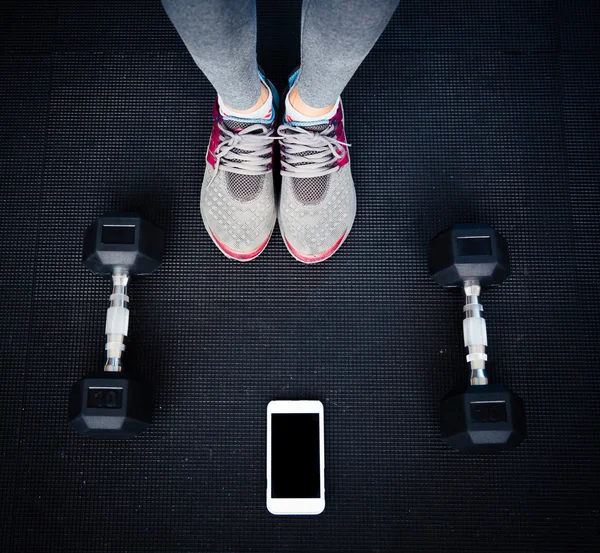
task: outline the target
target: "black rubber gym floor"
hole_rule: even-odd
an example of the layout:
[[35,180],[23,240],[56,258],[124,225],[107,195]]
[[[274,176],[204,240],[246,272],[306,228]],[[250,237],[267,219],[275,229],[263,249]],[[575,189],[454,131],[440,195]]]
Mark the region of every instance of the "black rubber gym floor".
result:
[[[358,198],[358,215],[352,235],[334,258],[317,266],[302,266],[289,256],[277,231],[263,256],[248,265],[227,261],[215,248],[201,225],[198,203],[214,93],[185,50],[158,1],[3,1],[0,13],[0,135],[1,427],[0,549],[7,552],[272,552],[597,551],[599,547],[599,385],[600,139],[600,9],[597,1],[403,1],[391,24],[343,94]],[[529,438],[514,452],[469,458],[447,448],[438,437],[438,403],[443,394],[466,379],[461,330],[461,296],[442,289],[427,276],[426,243],[436,232],[456,222],[488,222],[510,242],[514,274],[502,287],[484,293],[490,339],[491,377],[523,397],[528,414]],[[156,402],[155,425],[138,439],[119,442],[94,441],[77,436],[66,423],[66,400],[72,382],[103,365],[103,327],[110,286],[85,270],[80,260],[84,228],[101,213],[135,209],[167,230],[166,263],[156,275],[131,286],[131,331],[125,366],[154,384]],[[321,399],[326,413],[326,511],[319,517],[273,517],[265,509],[266,405],[271,399]],[[299,2],[259,2],[259,61],[279,88],[299,60]]]

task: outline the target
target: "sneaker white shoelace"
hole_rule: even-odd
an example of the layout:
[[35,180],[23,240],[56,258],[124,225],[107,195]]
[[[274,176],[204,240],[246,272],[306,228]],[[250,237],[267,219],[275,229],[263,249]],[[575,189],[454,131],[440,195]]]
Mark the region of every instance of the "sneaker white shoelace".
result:
[[209,184],[213,182],[219,170],[246,175],[259,175],[266,174],[270,171],[272,147],[274,139],[273,130],[266,125],[254,124],[237,132],[232,131],[221,123],[217,123],[220,131],[220,142],[214,153],[216,160],[213,176]]
[[327,125],[323,130],[312,130],[302,127],[283,124],[278,127],[278,134],[275,138],[284,142],[285,150],[281,160],[281,175],[290,177],[311,178],[330,174],[338,171],[339,167],[335,162],[345,156],[343,145],[350,146],[351,145],[338,139],[335,135],[333,125]]

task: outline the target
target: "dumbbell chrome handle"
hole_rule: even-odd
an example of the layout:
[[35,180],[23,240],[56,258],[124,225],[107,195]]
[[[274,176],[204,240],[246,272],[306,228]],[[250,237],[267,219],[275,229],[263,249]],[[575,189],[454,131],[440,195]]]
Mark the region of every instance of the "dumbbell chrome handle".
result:
[[471,373],[470,381],[472,385],[488,385],[488,380],[486,370],[487,355],[486,350],[488,345],[487,340],[486,323],[483,314],[483,307],[479,302],[479,298],[481,291],[481,286],[476,280],[464,281],[465,305],[463,309],[464,313],[463,328],[464,345],[467,351],[467,361],[470,365]]
[[104,367],[104,371],[115,372],[121,371],[122,367],[121,359],[122,353],[125,349],[124,341],[128,331],[129,317],[127,287],[129,277],[125,272],[119,269],[115,269],[112,276],[113,285],[110,300],[110,305],[107,311],[105,333],[106,331],[106,362]]

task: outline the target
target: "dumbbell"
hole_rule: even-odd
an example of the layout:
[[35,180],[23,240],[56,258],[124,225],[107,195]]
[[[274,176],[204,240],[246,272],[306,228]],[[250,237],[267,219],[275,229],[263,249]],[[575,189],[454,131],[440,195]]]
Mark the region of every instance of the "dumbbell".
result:
[[487,354],[487,331],[482,306],[479,299],[482,287],[499,285],[510,275],[508,243],[498,232],[485,224],[457,224],[434,237],[429,243],[428,256],[430,275],[442,286],[448,288],[462,288],[465,296],[463,334],[467,361],[470,366],[470,383],[465,390],[452,392],[443,398],[440,408],[442,438],[448,445],[462,452],[485,453],[517,447],[526,438],[526,423],[523,403],[517,395],[496,384],[489,384],[486,370]]
[[91,374],[76,382],[71,389],[68,406],[68,419],[74,429],[85,436],[100,438],[128,438],[141,433],[151,423],[152,411],[152,391],[150,385],[122,371],[122,354],[125,348],[124,340],[128,333],[129,313],[129,299],[127,289],[131,277],[151,274],[161,265],[165,238],[164,232],[134,213],[104,215],[95,221],[86,232],[83,250],[83,263],[95,274],[112,280],[112,291],[106,318],[106,360],[104,371]]

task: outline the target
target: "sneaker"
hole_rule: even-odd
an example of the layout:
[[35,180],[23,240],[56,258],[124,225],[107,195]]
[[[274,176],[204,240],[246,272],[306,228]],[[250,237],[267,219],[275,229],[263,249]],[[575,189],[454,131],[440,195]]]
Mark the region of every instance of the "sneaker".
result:
[[[279,209],[279,225],[287,248],[294,258],[304,263],[316,263],[326,260],[338,250],[346,239],[352,227],[356,211],[356,194],[350,168],[348,149],[344,129],[344,118],[340,99],[333,117],[317,121],[294,121],[287,113],[278,129],[280,140],[282,185]],[[290,79],[290,90],[297,76],[297,71]]]
[[213,112],[213,128],[206,156],[206,168],[201,193],[200,207],[203,223],[213,242],[226,257],[240,261],[254,260],[267,246],[276,221],[276,207],[273,183],[273,158],[275,117],[278,100],[277,92],[271,83],[261,75],[264,84],[271,88],[273,104],[262,119],[250,119],[224,114],[219,106],[219,98],[215,101]]

